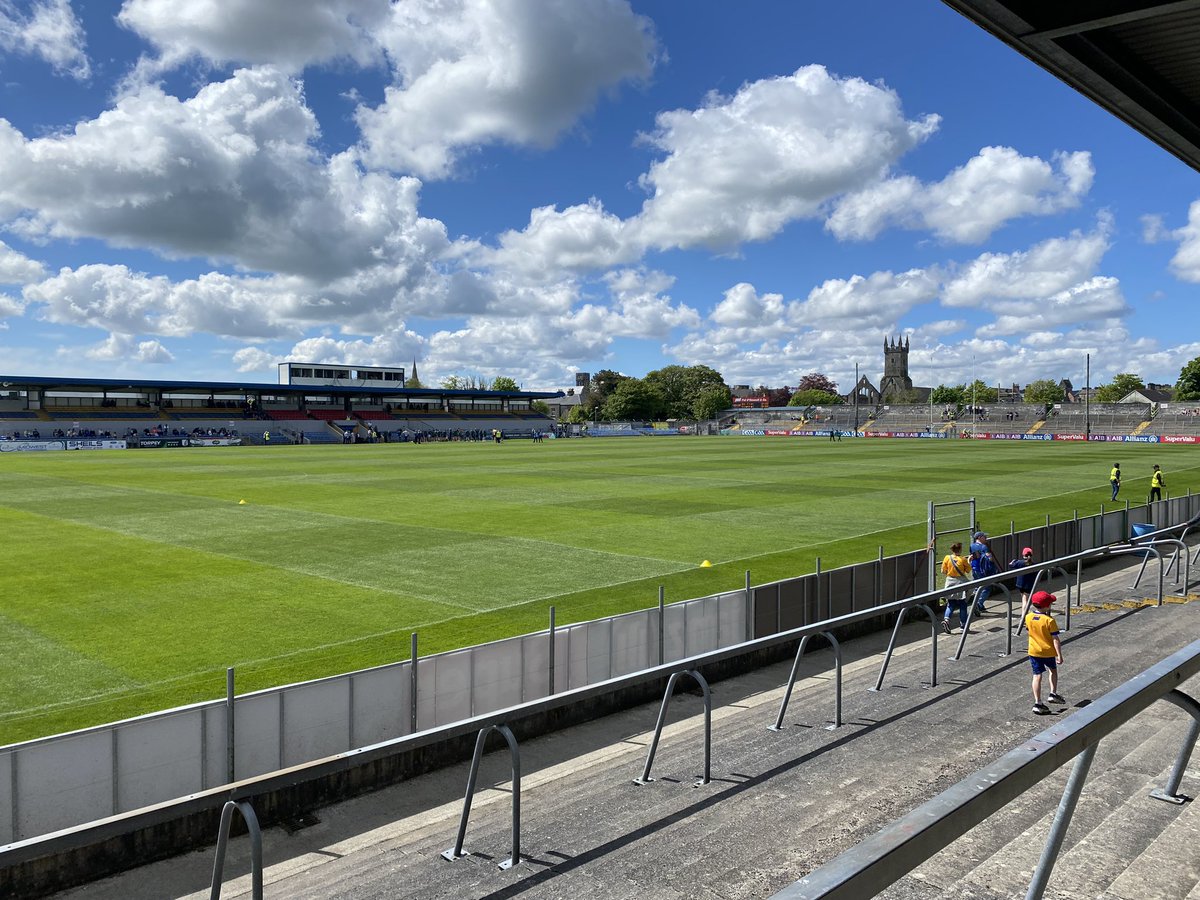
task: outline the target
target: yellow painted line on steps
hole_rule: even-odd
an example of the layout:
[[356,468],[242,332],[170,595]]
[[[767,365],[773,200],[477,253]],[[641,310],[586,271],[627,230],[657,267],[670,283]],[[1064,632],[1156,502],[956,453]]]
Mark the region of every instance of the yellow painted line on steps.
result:
[[1124,602],[1119,603],[1107,602],[1100,604],[1102,609],[1110,611],[1115,611],[1127,608]]
[[1140,434],[1152,424],[1151,421],[1142,421],[1131,433],[1132,435],[1136,435]]
[[1039,431],[1046,422],[1042,419],[1041,421],[1035,422],[1032,426],[1025,434],[1033,434]]

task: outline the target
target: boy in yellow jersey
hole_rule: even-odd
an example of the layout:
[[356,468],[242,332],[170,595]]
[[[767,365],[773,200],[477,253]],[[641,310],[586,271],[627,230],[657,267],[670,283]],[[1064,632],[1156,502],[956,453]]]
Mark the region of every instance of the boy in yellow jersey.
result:
[[1062,652],[1058,625],[1049,610],[1056,597],[1045,591],[1037,591],[1031,598],[1032,610],[1024,617],[1028,636],[1028,652],[1033,673],[1032,679],[1033,713],[1040,715],[1050,714],[1050,708],[1041,701],[1041,682],[1043,672],[1049,671],[1049,702],[1065,703],[1064,699],[1058,692],[1058,677],[1057,666],[1062,663]]

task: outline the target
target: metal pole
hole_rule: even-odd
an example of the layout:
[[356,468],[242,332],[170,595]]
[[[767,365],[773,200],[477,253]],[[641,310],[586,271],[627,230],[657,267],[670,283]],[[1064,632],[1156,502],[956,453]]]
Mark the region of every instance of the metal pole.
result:
[[659,619],[658,640],[658,665],[664,664],[665,660],[665,598],[664,587],[660,585],[658,589],[658,615]]
[[235,673],[234,667],[227,667],[227,689],[226,702],[227,724],[227,780],[230,784],[236,780],[235,753]]
[[418,633],[412,632],[410,641],[410,733],[416,733],[418,728]]
[[556,633],[556,609],[552,605],[549,610],[548,659],[548,695],[553,695],[555,691],[555,655]]
[[1045,846],[1026,896],[1026,900],[1041,900],[1048,882],[1049,876],[1060,850],[1097,748],[1097,744],[1093,743],[1080,754],[1076,761],[1060,803]]

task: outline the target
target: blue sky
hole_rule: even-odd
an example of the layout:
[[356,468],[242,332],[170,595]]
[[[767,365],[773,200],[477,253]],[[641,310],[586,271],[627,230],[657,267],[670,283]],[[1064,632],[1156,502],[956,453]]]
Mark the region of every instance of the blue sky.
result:
[[0,369],[7,374],[273,381],[281,360],[417,366],[427,385],[452,374],[513,377],[530,390],[573,385],[575,372],[611,368],[637,377],[666,364],[709,364],[733,383],[783,385],[820,370],[849,390],[856,367],[877,382],[885,337],[908,336],[916,384],[1082,379],[1089,352],[1094,385],[1124,371],[1169,384],[1200,350],[1194,310],[1200,276],[1200,175],[936,1],[827,3],[646,0],[0,0]]

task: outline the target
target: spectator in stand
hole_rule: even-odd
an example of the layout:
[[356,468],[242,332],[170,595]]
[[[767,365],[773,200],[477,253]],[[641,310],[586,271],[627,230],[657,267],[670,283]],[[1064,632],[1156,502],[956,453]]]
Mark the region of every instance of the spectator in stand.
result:
[[1065,704],[1065,699],[1058,692],[1058,675],[1057,668],[1062,662],[1062,651],[1058,625],[1049,610],[1056,598],[1048,592],[1039,591],[1030,598],[1034,609],[1024,617],[1028,636],[1028,652],[1032,669],[1033,712],[1038,715],[1048,715],[1051,709],[1041,701],[1041,682],[1043,672],[1049,671],[1049,702]]

